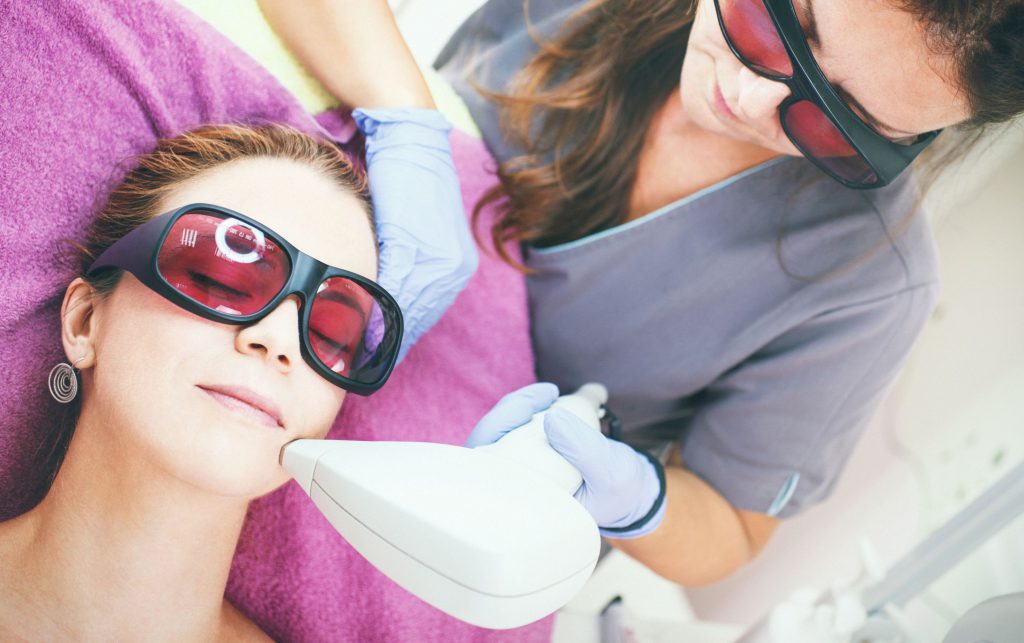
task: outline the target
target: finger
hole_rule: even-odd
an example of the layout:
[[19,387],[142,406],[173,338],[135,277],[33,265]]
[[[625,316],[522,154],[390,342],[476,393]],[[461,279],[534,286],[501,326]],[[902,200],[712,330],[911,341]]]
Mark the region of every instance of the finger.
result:
[[589,483],[593,480],[606,476],[609,464],[608,441],[601,433],[568,410],[556,408],[546,415],[544,428],[550,445],[571,464],[579,470],[584,480]]
[[381,242],[378,263],[378,284],[395,298],[404,317],[404,330],[397,362],[403,361],[409,350],[423,333],[417,322],[420,312],[417,308],[415,298],[418,293],[409,287],[414,264],[414,253],[400,243]]
[[557,386],[551,383],[542,382],[526,386],[503,397],[479,422],[466,441],[466,446],[471,448],[495,442],[510,431],[528,422],[536,413],[546,410],[557,399],[559,392]]
[[503,407],[508,408],[515,408],[521,413],[527,413],[529,417],[539,412],[546,410],[552,405],[559,395],[559,390],[556,384],[548,382],[537,382],[523,387],[503,396],[495,406],[495,409]]
[[378,263],[379,268],[378,283],[398,300],[403,312],[407,312],[411,303],[410,298],[405,292],[409,289],[402,288],[413,272],[415,264],[415,251],[401,243],[385,240],[380,244]]

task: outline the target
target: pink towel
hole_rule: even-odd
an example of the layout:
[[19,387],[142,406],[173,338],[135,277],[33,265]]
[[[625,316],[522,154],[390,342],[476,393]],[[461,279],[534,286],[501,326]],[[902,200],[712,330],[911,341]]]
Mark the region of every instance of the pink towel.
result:
[[[0,309],[0,423],[0,521],[33,507],[45,490],[46,473],[37,465],[62,408],[50,399],[45,384],[48,369],[63,358],[58,335],[59,306],[65,286],[74,277],[73,266],[58,258],[61,238],[80,238],[104,191],[121,177],[125,159],[151,148],[156,139],[208,122],[285,122],[310,132],[319,128],[288,93],[257,64],[198,19],[176,5],[144,0],[49,0],[28,3],[0,0],[0,259],[0,285],[5,303]],[[293,482],[253,504],[237,552],[228,589],[230,599],[275,639],[303,641],[545,641],[550,638],[551,618],[514,631],[496,632],[469,626],[440,613],[390,582],[358,556],[318,513]],[[484,252],[477,275],[440,324],[415,347],[384,389],[370,398],[350,396],[330,435],[336,438],[421,440],[460,443],[480,416],[504,393],[533,380],[524,284],[520,275]],[[453,146],[467,208],[493,181],[489,157],[480,141],[454,133]],[[330,114],[320,121],[338,136],[343,120]]]

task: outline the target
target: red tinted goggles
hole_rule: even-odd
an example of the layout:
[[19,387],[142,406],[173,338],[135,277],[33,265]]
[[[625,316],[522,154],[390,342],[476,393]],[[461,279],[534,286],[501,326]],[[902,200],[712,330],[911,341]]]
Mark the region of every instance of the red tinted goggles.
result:
[[397,360],[403,329],[402,314],[396,301],[376,283],[360,275],[328,265],[300,251],[261,223],[229,209],[207,204],[191,204],[151,219],[111,245],[89,268],[88,275],[112,267],[126,269],[148,287],[185,310],[214,321],[239,325],[253,324],[271,312],[287,297],[295,293],[300,298],[299,331],[302,356],[313,369],[337,386],[365,396],[383,386]]
[[938,131],[922,134],[909,144],[896,143],[880,135],[848,107],[819,68],[809,48],[791,0],[714,0],[719,22],[728,45],[743,64],[759,75],[786,84],[792,93],[779,107],[781,124],[788,137],[803,154],[825,172],[849,188],[879,188],[893,181],[937,135]]

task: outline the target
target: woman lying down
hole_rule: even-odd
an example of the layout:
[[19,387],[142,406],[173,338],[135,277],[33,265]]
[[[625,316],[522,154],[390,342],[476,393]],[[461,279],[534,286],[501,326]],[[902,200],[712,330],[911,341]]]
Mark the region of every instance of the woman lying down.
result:
[[282,485],[289,478],[277,461],[282,446],[296,438],[323,438],[349,392],[370,393],[383,384],[395,362],[403,331],[396,301],[376,284],[377,246],[363,174],[333,145],[283,127],[210,126],[159,143],[111,194],[80,249],[81,273],[67,287],[59,321],[66,360],[51,373],[50,390],[58,400],[78,405],[77,419],[54,448],[67,450],[47,497],[34,509],[0,525],[0,640],[253,640],[267,637],[223,598],[230,565],[249,501]]

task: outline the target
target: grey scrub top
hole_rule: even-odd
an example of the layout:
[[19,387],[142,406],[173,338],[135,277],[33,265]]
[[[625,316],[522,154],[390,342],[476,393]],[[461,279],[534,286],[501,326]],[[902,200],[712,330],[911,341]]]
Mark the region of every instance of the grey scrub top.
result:
[[[562,245],[526,250],[526,263],[538,271],[527,279],[538,376],[568,390],[592,380],[609,386],[611,408],[621,417],[627,442],[651,450],[668,441],[681,441],[683,462],[738,508],[787,518],[828,497],[863,428],[889,386],[935,304],[938,286],[936,255],[927,222],[919,210],[914,187],[906,177],[885,189],[852,191],[827,178],[802,158],[783,157],[763,164],[628,223]],[[498,91],[537,48],[523,27],[522,0],[491,0],[463,24],[436,63],[467,103],[493,153],[502,162],[519,152],[502,139],[495,110],[467,80]],[[531,0],[531,21],[539,33],[551,36],[580,3]]]

